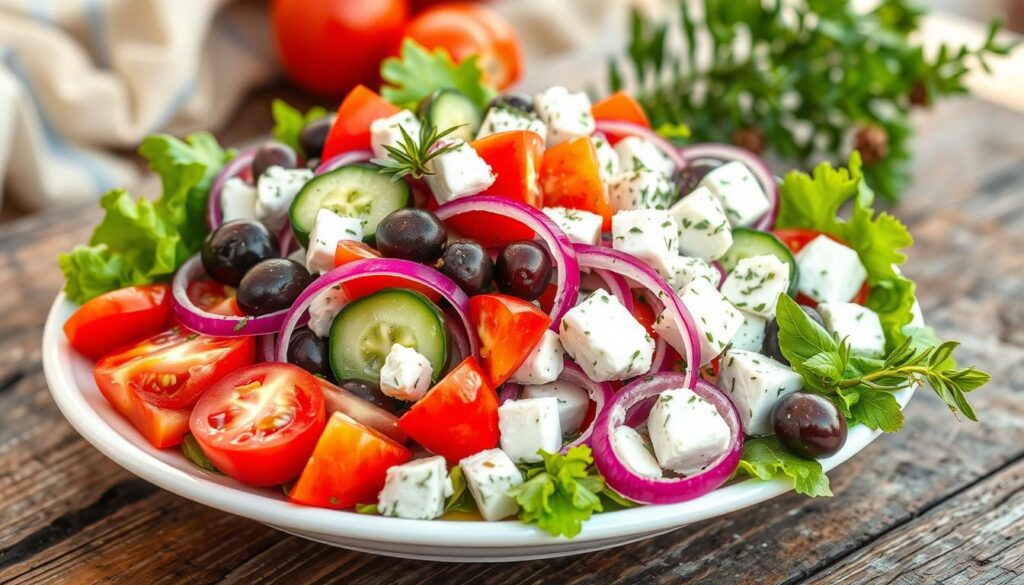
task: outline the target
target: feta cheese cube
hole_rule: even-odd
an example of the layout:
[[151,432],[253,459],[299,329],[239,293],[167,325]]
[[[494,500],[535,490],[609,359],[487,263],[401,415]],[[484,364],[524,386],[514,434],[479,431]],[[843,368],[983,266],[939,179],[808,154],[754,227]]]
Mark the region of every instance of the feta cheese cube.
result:
[[799,272],[798,291],[819,302],[847,302],[855,297],[867,276],[867,272],[860,260],[856,251],[821,234],[803,247],[795,256]]
[[706,188],[699,186],[696,190],[682,198],[669,209],[669,213],[677,223],[679,230],[679,252],[684,255],[699,258],[707,262],[721,258],[733,244],[732,229],[719,200]]
[[256,208],[257,192],[256,188],[237,177],[232,177],[225,182],[220,193],[220,199],[222,214],[223,223],[239,219],[256,219]]
[[721,288],[721,294],[736,307],[744,311],[770,319],[774,317],[779,294],[785,294],[789,287],[789,266],[774,255],[762,255],[741,259],[727,277]]
[[517,130],[524,130],[533,131],[545,139],[547,135],[547,127],[536,114],[531,114],[519,109],[508,107],[497,106],[489,108],[475,138],[480,139],[501,132]]
[[553,146],[575,137],[588,136],[594,132],[595,126],[595,121],[591,111],[591,103],[585,92],[569,92],[565,87],[554,86],[535,96],[534,105],[538,115],[547,127],[547,146]]
[[558,408],[558,401],[554,396],[528,399],[510,400],[500,405],[498,409],[500,438],[501,449],[516,463],[542,461],[539,450],[554,453],[561,449],[562,437]]
[[621,172],[618,154],[603,135],[595,135],[591,137],[592,144],[594,144],[600,166],[600,175],[602,180],[607,182],[613,177]]
[[641,259],[666,279],[674,278],[675,261],[678,256],[678,229],[674,220],[666,211],[652,210],[631,210],[617,212],[612,218],[612,240],[614,249],[629,253]]
[[802,378],[788,367],[770,358],[755,352],[731,348],[724,354],[720,364],[719,386],[724,390],[739,412],[745,433],[752,436],[770,434],[772,430],[770,415],[773,406],[782,397],[800,389],[803,384]]
[[[723,351],[742,325],[743,319],[741,312],[728,302],[714,286],[702,278],[698,278],[689,283],[681,292],[680,297],[692,316],[701,350],[702,365],[709,362]],[[683,355],[684,349],[681,333],[677,324],[664,310],[655,320],[654,329],[668,344]]]
[[334,259],[338,243],[343,240],[350,240],[361,241],[363,237],[363,230],[361,220],[357,218],[339,216],[331,210],[322,208],[317,211],[311,231],[305,257],[305,265],[310,273],[314,275],[329,271],[334,268]]
[[659,478],[663,477],[663,471],[654,456],[648,449],[642,435],[633,428],[625,425],[615,427],[611,437],[611,445],[619,460],[631,471],[639,476],[651,478]]
[[554,331],[546,330],[540,340],[527,357],[523,364],[512,374],[509,381],[518,384],[544,384],[555,381],[562,372],[564,360],[564,352],[558,339],[558,335]]
[[376,158],[387,159],[391,156],[386,147],[400,147],[404,140],[401,130],[404,129],[413,140],[417,142],[421,129],[421,123],[415,114],[409,110],[403,110],[391,116],[374,120],[370,125],[371,150]]
[[348,300],[340,285],[329,288],[318,294],[311,302],[309,309],[309,318],[308,327],[319,337],[328,337],[334,319],[343,307],[347,304]]
[[822,318],[829,333],[841,340],[845,339],[849,343],[853,353],[875,357],[879,357],[885,354],[885,338],[879,317],[874,311],[855,303],[841,302],[820,303],[817,309]]
[[429,360],[414,349],[395,343],[391,348],[380,371],[380,389],[383,394],[402,400],[411,401],[419,400],[430,388],[433,371]]
[[608,182],[608,192],[611,205],[615,211],[642,209],[667,209],[675,198],[677,189],[673,182],[667,177],[657,172],[646,169],[639,169],[634,171],[622,172],[612,177]]
[[523,399],[528,399],[548,397],[554,397],[557,401],[560,426],[563,436],[579,431],[590,405],[590,397],[586,390],[573,384],[563,381],[556,381],[548,384],[524,386],[520,395]]
[[482,517],[488,521],[497,521],[516,514],[518,510],[518,503],[507,493],[510,489],[523,483],[522,474],[507,454],[500,449],[489,449],[462,459],[460,463],[468,488]]
[[744,322],[731,340],[731,348],[760,352],[764,341],[767,321],[762,317],[748,313],[742,312]]
[[619,140],[614,149],[618,156],[620,165],[623,171],[631,171],[641,169],[646,169],[671,177],[676,169],[675,163],[659,148],[651,141],[645,138],[637,136],[629,136]]
[[750,226],[770,209],[771,204],[757,180],[748,168],[742,162],[732,161],[714,169],[703,178],[699,185],[708,188],[720,201],[726,214],[733,226]]
[[281,229],[288,214],[290,206],[296,195],[308,181],[313,178],[313,171],[309,169],[289,169],[278,166],[270,166],[259,178],[257,182],[257,193],[256,212],[257,218],[261,221],[274,233]]
[[598,245],[601,238],[603,218],[599,215],[584,210],[570,209],[559,207],[546,207],[541,210],[562,229],[573,243],[577,243],[593,245]]
[[390,467],[387,471],[385,484],[378,497],[378,510],[382,516],[427,520],[439,517],[444,513],[446,498],[453,493],[453,487],[448,477],[444,457],[433,456]]
[[715,407],[691,390],[682,388],[663,391],[652,406],[647,425],[656,458],[661,467],[683,475],[697,474],[716,460],[728,447],[730,439],[730,429]]
[[597,381],[619,380],[635,376],[648,371],[651,366],[655,343],[643,327],[616,298],[603,290],[597,290],[564,315],[560,327],[559,338],[565,351],[574,359],[591,379]]
[[459,197],[480,193],[493,184],[495,176],[491,168],[476,152],[473,148],[461,140],[457,140],[455,148],[430,160],[426,165],[433,174],[426,176],[426,181],[440,204]]
[[705,280],[717,289],[721,279],[721,273],[717,269],[701,259],[681,255],[674,265],[673,277],[669,281],[672,287],[677,290],[685,287],[696,278],[700,278]]

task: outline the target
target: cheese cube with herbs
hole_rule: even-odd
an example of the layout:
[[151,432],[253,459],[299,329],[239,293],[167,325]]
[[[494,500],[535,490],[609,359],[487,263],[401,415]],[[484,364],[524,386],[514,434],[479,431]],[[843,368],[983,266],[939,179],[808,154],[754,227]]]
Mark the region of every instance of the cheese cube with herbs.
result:
[[554,453],[561,449],[562,437],[557,399],[553,397],[541,397],[506,401],[498,407],[500,442],[501,449],[516,463],[537,462],[542,460],[538,450]]
[[340,285],[336,285],[317,294],[311,302],[309,309],[309,318],[308,327],[319,337],[328,337],[334,319],[343,307],[347,304],[348,300]]
[[612,218],[612,238],[613,248],[636,256],[656,270],[662,277],[669,279],[674,278],[675,262],[678,257],[678,231],[675,221],[666,211],[649,209],[617,212]]
[[674,264],[674,269],[672,278],[667,280],[674,289],[680,289],[685,287],[696,278],[700,278],[717,288],[721,278],[720,272],[702,259],[685,256],[680,256]]
[[607,187],[611,206],[616,211],[646,209],[668,209],[676,197],[677,189],[674,183],[667,177],[657,172],[645,169],[622,172],[609,179]]
[[518,384],[544,384],[555,381],[562,372],[564,361],[564,352],[559,341],[557,333],[550,330],[546,330],[537,344],[531,351],[522,365],[512,374],[509,381]]
[[608,182],[611,178],[620,173],[621,169],[618,154],[603,135],[593,135],[591,140],[595,147],[600,168],[600,176],[603,181]]
[[237,177],[232,177],[225,182],[221,191],[220,196],[223,223],[239,219],[257,219],[256,210],[257,192],[256,188]]
[[820,235],[808,243],[795,255],[799,272],[798,291],[818,302],[848,302],[856,296],[868,274],[856,251],[824,235]]
[[448,477],[444,457],[434,456],[391,467],[387,470],[385,484],[378,497],[378,511],[382,516],[427,520],[438,518],[443,514],[447,497],[453,493],[453,487]]
[[370,125],[371,149],[375,157],[385,159],[389,158],[390,154],[386,147],[390,146],[402,150],[405,142],[402,132],[403,128],[414,142],[418,141],[421,128],[421,123],[415,114],[409,110],[403,110],[391,116],[374,120]]
[[432,367],[428,359],[414,349],[395,343],[386,357],[383,365],[380,370],[380,389],[383,394],[405,401],[415,401],[420,399],[431,387]]
[[677,223],[679,230],[679,250],[681,254],[707,261],[716,260],[724,256],[733,243],[732,229],[719,200],[706,187],[699,187],[695,190],[682,198],[669,209],[669,213]]
[[873,311],[856,303],[840,302],[818,304],[817,309],[822,318],[829,333],[841,340],[845,339],[850,346],[853,353],[876,357],[885,355],[885,339],[879,316]]
[[559,327],[559,338],[566,353],[575,360],[593,381],[606,381],[626,379],[646,372],[650,369],[654,350],[654,341],[644,328],[616,298],[603,290],[597,290],[565,314]]
[[750,226],[770,210],[771,204],[756,178],[744,164],[736,160],[713,169],[701,180],[700,185],[706,187],[719,199],[726,214],[733,226]]
[[671,177],[676,170],[675,163],[659,148],[651,141],[645,138],[637,136],[628,136],[617,142],[614,148],[618,156],[621,169],[627,171],[646,169]]
[[721,288],[722,295],[740,310],[770,319],[774,317],[779,294],[785,294],[789,286],[789,266],[774,255],[763,255],[741,259],[727,277]]
[[317,211],[309,238],[309,244],[306,250],[305,264],[310,274],[315,275],[329,271],[334,268],[334,262],[337,246],[340,241],[347,240],[361,241],[363,237],[363,231],[361,219],[341,216],[328,209],[322,208]]
[[292,202],[297,194],[313,176],[313,171],[309,169],[290,169],[277,166],[271,166],[257,179],[257,197],[256,210],[257,218],[265,224],[274,234],[283,226]]
[[[700,278],[692,281],[680,292],[680,298],[693,318],[697,336],[701,349],[702,365],[708,363],[724,350],[743,323],[742,313],[725,299],[715,287],[704,279]],[[685,354],[680,328],[669,315],[666,310],[655,319],[654,329],[664,340],[681,354]]]
[[599,215],[587,211],[557,207],[547,207],[542,209],[543,213],[555,222],[569,238],[574,243],[596,245],[600,242],[603,218]]
[[750,313],[742,312],[744,320],[742,325],[733,337],[731,341],[731,347],[751,351],[760,352],[764,343],[767,320],[759,316]]
[[520,397],[526,399],[552,397],[557,400],[560,426],[563,436],[579,431],[590,405],[590,397],[585,389],[565,381],[557,381],[540,385],[528,385],[523,387]]
[[611,445],[620,461],[631,471],[640,476],[650,478],[659,478],[663,477],[663,471],[654,456],[648,448],[643,436],[635,429],[624,424],[615,428],[611,437]]
[[462,140],[456,140],[445,144],[454,144],[454,148],[431,159],[426,165],[433,174],[426,176],[426,181],[440,204],[456,198],[480,193],[493,184],[495,177],[490,166],[478,155],[476,151]]
[[651,409],[647,425],[655,455],[660,466],[683,475],[694,475],[704,470],[721,456],[729,446],[730,432],[728,425],[714,406],[691,390],[682,388],[661,392]]
[[593,134],[595,127],[595,121],[591,111],[591,103],[585,92],[569,92],[565,87],[555,86],[535,96],[534,101],[535,110],[547,128],[547,146],[553,146],[574,138]]
[[536,115],[516,108],[500,106],[496,106],[488,109],[475,138],[480,139],[497,133],[518,130],[525,130],[532,131],[546,139],[547,128],[543,121]]
[[772,408],[780,398],[800,389],[803,384],[802,378],[788,367],[768,357],[752,351],[731,348],[723,355],[720,365],[719,386],[731,400],[738,410],[745,433],[752,436],[771,434],[772,430],[770,415]]
[[463,472],[468,489],[475,502],[482,517],[488,521],[497,521],[516,514],[518,510],[518,503],[507,493],[510,489],[523,483],[522,474],[506,453],[496,448],[483,451],[462,459],[459,464]]

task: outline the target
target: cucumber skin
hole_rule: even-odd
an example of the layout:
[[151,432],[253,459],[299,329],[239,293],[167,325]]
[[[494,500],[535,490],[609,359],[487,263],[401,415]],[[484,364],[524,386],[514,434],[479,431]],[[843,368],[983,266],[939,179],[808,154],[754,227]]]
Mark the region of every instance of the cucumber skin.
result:
[[439,116],[438,108],[444,108],[446,101],[459,100],[465,103],[459,105],[471,107],[473,119],[469,121],[468,128],[460,128],[451,135],[463,138],[467,143],[473,140],[483,121],[484,113],[479,108],[469,97],[454,89],[446,88],[437,90],[422,101],[417,109],[420,116],[426,117],[429,123],[434,125],[440,131],[447,129],[442,127],[437,123]]
[[[786,293],[793,298],[797,293],[799,278],[799,269],[792,251],[773,233],[749,228],[738,227],[733,229],[734,244],[718,262],[727,273],[732,271],[740,259],[760,255],[774,255],[790,266],[790,282]],[[754,249],[758,250],[759,254],[748,254],[739,250],[747,251]],[[729,254],[735,250],[735,254]]]

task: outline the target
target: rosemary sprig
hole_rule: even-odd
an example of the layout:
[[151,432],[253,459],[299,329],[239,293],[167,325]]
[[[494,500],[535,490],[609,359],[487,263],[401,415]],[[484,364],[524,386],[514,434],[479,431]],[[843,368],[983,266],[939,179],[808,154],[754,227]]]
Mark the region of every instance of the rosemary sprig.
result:
[[425,176],[435,174],[427,166],[430,161],[440,155],[458,148],[461,145],[457,142],[435,147],[436,143],[461,127],[455,126],[439,132],[436,126],[428,123],[425,119],[421,119],[421,124],[418,138],[414,139],[400,124],[399,129],[403,139],[395,146],[386,145],[385,148],[389,154],[389,158],[375,158],[370,160],[381,167],[379,173],[390,176],[392,181],[402,180],[406,175],[416,180],[421,179]]

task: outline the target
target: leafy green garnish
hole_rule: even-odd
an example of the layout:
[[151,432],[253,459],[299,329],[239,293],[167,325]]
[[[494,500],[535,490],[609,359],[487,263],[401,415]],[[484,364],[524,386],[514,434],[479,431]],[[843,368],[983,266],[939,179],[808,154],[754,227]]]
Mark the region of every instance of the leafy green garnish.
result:
[[118,288],[167,280],[184,261],[198,250],[208,231],[204,217],[212,179],[231,155],[222,149],[209,133],[194,133],[184,141],[165,135],[154,135],[146,138],[138,151],[149,161],[150,168],[160,175],[163,189],[161,197],[154,202],[144,199],[133,200],[125,190],[117,189],[108,192],[99,201],[107,214],[94,230],[88,246],[77,246],[69,252],[60,255],[59,263],[66,279],[65,291],[71,301],[81,303],[101,294]]
[[[311,107],[305,114],[280,99],[274,99],[272,103],[272,116],[274,120],[273,135],[277,141],[287,145],[297,152],[302,152],[298,137],[303,127],[310,122],[325,116],[329,113],[325,108],[318,106]],[[307,156],[307,153],[302,153]]]
[[445,49],[437,49],[432,52],[408,37],[403,41],[399,57],[387,58],[381,65],[381,76],[386,84],[381,87],[381,95],[390,102],[402,108],[414,109],[425,98],[440,89],[455,89],[465,95],[483,110],[496,92],[494,87],[484,82],[482,71],[474,54],[455,65]]
[[580,532],[582,522],[590,518],[593,513],[604,510],[599,494],[605,489],[604,479],[594,470],[590,447],[579,446],[571,448],[565,456],[539,451],[543,461],[528,468],[525,474],[526,482],[509,490],[509,495],[516,500],[520,507],[518,518],[525,523],[535,523],[543,530],[554,536],[563,535],[570,539]]
[[453,488],[453,493],[448,498],[445,505],[444,511],[477,512],[477,507],[470,493],[461,466],[454,466],[449,473],[449,479]]
[[206,456],[201,449],[197,441],[191,433],[186,433],[183,438],[180,448],[185,458],[200,468],[207,471],[215,473],[221,473]]
[[455,126],[439,132],[437,128],[422,118],[418,139],[413,139],[403,126],[399,126],[402,138],[397,147],[389,145],[384,146],[390,156],[386,158],[375,158],[370,161],[380,166],[379,173],[390,176],[392,181],[397,181],[409,176],[416,180],[435,173],[426,166],[431,160],[460,146],[460,142],[454,142],[438,147],[434,147],[437,142],[461,127]]
[[780,475],[784,475],[792,479],[796,492],[810,497],[831,496],[829,481],[818,461],[800,458],[786,450],[775,436],[749,438],[745,440],[737,472],[742,472],[762,480],[770,480]]

